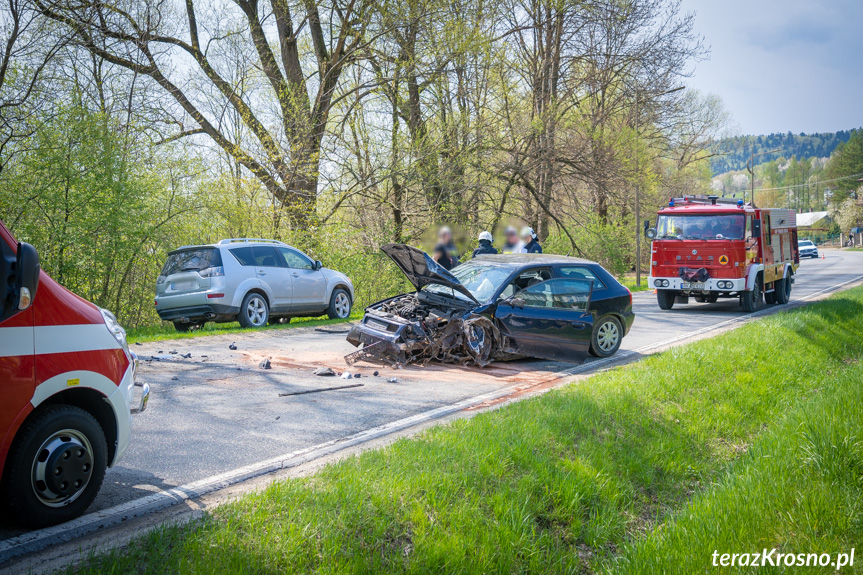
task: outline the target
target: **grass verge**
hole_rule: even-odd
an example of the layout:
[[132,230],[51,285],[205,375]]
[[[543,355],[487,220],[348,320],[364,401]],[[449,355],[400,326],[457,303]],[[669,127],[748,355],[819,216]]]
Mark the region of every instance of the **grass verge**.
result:
[[90,558],[71,573],[431,573],[699,573],[713,570],[711,553],[740,553],[772,547],[799,553],[849,552],[863,532],[863,382],[863,341],[858,333],[863,316],[863,288],[856,288],[815,304],[769,317],[718,337],[683,346],[552,392],[426,432],[419,437],[331,465],[312,477],[285,481],[220,508],[205,519],[187,526],[161,528],[123,550]]
[[256,332],[263,330],[278,330],[302,327],[313,327],[343,323],[361,318],[363,314],[353,314],[347,319],[299,318],[294,318],[290,323],[270,325],[263,328],[242,328],[238,322],[224,323],[218,323],[208,322],[201,328],[194,331],[182,333],[176,331],[172,324],[165,324],[131,329],[127,330],[127,338],[130,343],[140,343],[173,339],[187,339],[217,335]]

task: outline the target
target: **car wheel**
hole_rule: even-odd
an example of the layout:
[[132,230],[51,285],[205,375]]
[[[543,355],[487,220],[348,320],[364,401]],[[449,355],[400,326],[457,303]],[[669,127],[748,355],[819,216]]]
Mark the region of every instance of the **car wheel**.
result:
[[763,304],[763,289],[762,276],[759,274],[756,279],[755,284],[752,290],[743,292],[742,296],[742,303],[745,311],[750,313],[760,310]]
[[608,316],[600,319],[594,327],[589,350],[591,354],[597,357],[607,357],[616,353],[621,345],[623,337],[623,331],[620,322],[614,317]]
[[782,305],[787,304],[790,300],[790,296],[792,285],[791,278],[790,275],[774,283],[775,290],[774,294],[776,303]]
[[657,290],[657,298],[660,309],[665,310],[669,310],[673,307],[676,295],[675,292],[668,290]]
[[103,481],[107,463],[107,443],[103,430],[93,416],[78,407],[63,405],[47,409],[26,423],[15,440],[7,462],[3,495],[15,517],[22,523],[32,527],[44,527],[70,520],[84,512],[97,495]]
[[260,294],[252,292],[246,295],[241,305],[238,320],[242,327],[251,328],[262,327],[266,325],[269,317],[269,312],[268,305],[264,297]]
[[333,291],[327,313],[330,319],[344,319],[350,316],[352,304],[349,294],[343,289],[339,288]]

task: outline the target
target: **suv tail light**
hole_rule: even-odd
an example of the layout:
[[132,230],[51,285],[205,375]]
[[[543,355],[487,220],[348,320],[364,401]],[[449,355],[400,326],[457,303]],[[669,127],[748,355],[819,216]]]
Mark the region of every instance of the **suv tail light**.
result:
[[225,275],[223,266],[218,266],[216,267],[212,267],[203,269],[198,272],[201,277],[208,277],[223,276]]

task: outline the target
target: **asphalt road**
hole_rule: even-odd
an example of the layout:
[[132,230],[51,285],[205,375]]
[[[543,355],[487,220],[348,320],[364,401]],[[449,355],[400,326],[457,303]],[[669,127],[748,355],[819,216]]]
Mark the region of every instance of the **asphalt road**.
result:
[[[506,387],[518,387],[557,380],[555,373],[574,367],[570,364],[541,361],[499,363],[482,370],[437,366],[399,370],[359,364],[350,370],[363,376],[355,380],[315,376],[312,372],[321,365],[340,371],[346,369],[341,357],[355,349],[345,341],[346,326],[337,325],[314,329],[267,330],[251,334],[168,341],[133,346],[141,359],[157,357],[141,363],[140,378],[150,383],[152,392],[148,411],[133,418],[133,442],[123,460],[107,473],[101,492],[88,512],[105,509],[164,489],[182,485],[303,448],[344,437],[380,425]],[[659,309],[652,291],[634,293],[635,323],[621,350],[638,350],[655,343],[689,335],[744,314],[735,299],[708,304],[689,303],[664,312]],[[792,294],[792,302],[863,275],[863,253],[827,250],[825,259],[803,261]],[[0,517],[0,540],[23,533],[6,517]],[[353,384],[361,387],[282,397],[278,394]],[[269,358],[273,368],[260,369],[259,361]],[[596,361],[585,356],[581,362]],[[235,342],[237,350],[228,349]]]

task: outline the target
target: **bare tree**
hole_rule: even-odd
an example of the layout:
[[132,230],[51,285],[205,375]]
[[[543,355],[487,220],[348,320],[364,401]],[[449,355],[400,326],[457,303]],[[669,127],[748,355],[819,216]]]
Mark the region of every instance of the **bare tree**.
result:
[[[100,1],[96,0],[61,1],[33,0],[42,14],[69,27],[78,42],[101,59],[152,79],[171,96],[182,111],[175,124],[181,128],[175,137],[204,133],[253,175],[284,205],[296,224],[305,226],[314,215],[320,160],[320,150],[342,72],[354,59],[366,33],[365,5],[359,0],[302,1],[296,4],[283,0],[267,3],[256,0],[238,0],[199,5],[193,0],[179,4],[169,0]],[[245,45],[242,52],[262,78],[248,77],[241,82],[228,80],[229,72],[235,68],[223,55],[231,42]],[[219,107],[230,108],[251,138],[242,142],[219,126],[219,120],[205,110]]]

